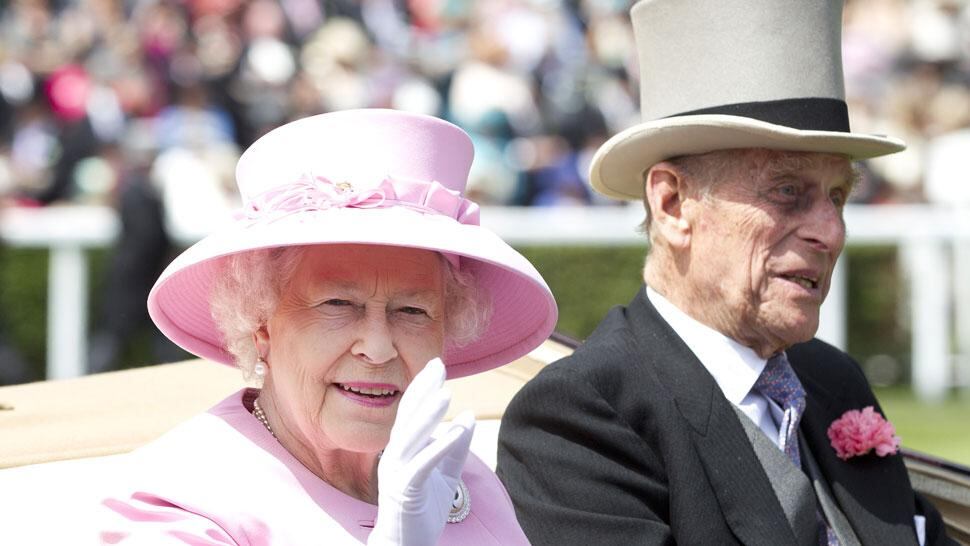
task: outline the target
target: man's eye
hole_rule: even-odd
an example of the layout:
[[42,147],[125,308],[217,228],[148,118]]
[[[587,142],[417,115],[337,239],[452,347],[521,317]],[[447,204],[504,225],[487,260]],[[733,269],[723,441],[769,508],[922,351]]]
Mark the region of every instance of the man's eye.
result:
[[841,191],[836,191],[831,194],[830,198],[833,203],[838,207],[843,207],[846,203],[847,199],[845,193]]
[[798,194],[798,189],[795,185],[791,184],[787,184],[778,187],[777,189],[778,193],[785,197],[796,197]]

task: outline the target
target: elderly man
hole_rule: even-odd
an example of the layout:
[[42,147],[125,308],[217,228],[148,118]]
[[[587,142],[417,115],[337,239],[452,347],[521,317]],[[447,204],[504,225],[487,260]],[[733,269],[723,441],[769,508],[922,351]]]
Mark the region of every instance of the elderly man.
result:
[[[904,148],[898,139],[849,133],[840,59],[841,0],[643,0],[631,10],[641,66],[641,107],[645,121],[613,137],[599,151],[590,170],[593,188],[609,196],[644,200],[651,250],[644,269],[645,286],[626,307],[615,308],[575,354],[546,368],[519,393],[507,410],[500,434],[498,471],[510,493],[523,529],[535,545],[611,544],[948,544],[938,512],[912,489],[894,437],[857,363],[844,353],[813,338],[835,264],[845,242],[843,207],[856,179],[850,160],[892,153]],[[854,420],[876,442],[847,448],[848,427],[829,428],[847,413],[873,406]]]

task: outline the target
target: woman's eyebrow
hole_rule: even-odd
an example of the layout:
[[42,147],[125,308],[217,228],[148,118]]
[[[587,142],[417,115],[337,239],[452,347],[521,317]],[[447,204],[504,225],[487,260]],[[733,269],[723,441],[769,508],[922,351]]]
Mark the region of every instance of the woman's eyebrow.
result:
[[425,298],[432,299],[436,297],[439,292],[439,290],[432,288],[416,288],[416,289],[401,291],[394,295],[398,297],[409,298]]
[[318,280],[318,286],[323,289],[332,290],[354,294],[357,294],[364,291],[362,287],[357,282],[348,280],[336,280],[329,277],[324,277]]
[[[350,280],[337,280],[330,278],[322,278],[318,286],[322,289],[331,290],[357,295],[373,292],[358,284],[360,283]],[[435,298],[440,291],[437,287],[433,287],[418,286],[413,288],[408,288],[392,293],[392,298],[412,298],[431,299]]]

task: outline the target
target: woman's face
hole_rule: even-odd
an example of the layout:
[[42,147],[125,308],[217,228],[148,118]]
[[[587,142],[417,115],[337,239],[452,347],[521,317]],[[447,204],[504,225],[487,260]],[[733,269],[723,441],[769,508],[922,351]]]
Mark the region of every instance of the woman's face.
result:
[[426,250],[355,245],[308,247],[287,286],[283,287],[277,310],[257,336],[262,353],[270,369],[263,392],[270,395],[279,424],[286,429],[284,434],[315,454],[334,449],[356,452],[377,452],[386,446],[402,393],[414,377],[431,359],[442,354],[444,325],[444,292],[442,264],[437,254]]

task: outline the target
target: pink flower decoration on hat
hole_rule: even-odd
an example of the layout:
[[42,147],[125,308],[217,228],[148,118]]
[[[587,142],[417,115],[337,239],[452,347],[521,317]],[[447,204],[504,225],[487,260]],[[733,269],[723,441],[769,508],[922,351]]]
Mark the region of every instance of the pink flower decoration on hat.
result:
[[865,454],[874,449],[878,456],[883,457],[897,453],[900,443],[900,438],[896,436],[894,426],[874,410],[873,406],[868,406],[861,410],[849,410],[831,424],[827,432],[829,439],[839,458],[846,460],[852,457]]
[[456,220],[462,224],[479,225],[479,207],[473,202],[463,198],[459,192],[449,189],[435,181],[410,180],[387,177],[376,188],[357,190],[348,182],[336,183],[324,177],[305,174],[294,182],[276,187],[251,198],[242,209],[235,214],[236,220],[261,221],[273,221],[297,213],[328,210],[334,208],[380,208],[401,207],[410,209],[426,214],[443,215]]
[[379,207],[385,200],[385,193],[378,188],[358,193],[349,183],[335,183],[323,177],[317,176],[305,175],[295,182],[272,189],[257,196],[248,203],[238,216],[252,220],[265,219],[274,220],[287,215],[301,212],[327,210],[333,208],[344,208],[348,207],[365,208]]

